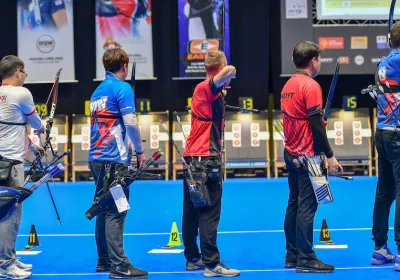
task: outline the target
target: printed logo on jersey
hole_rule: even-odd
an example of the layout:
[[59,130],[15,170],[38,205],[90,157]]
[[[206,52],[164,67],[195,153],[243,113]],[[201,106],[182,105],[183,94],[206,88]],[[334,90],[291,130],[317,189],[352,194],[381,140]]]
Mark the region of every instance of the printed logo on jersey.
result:
[[0,101],[4,102],[5,101],[7,100],[7,95],[3,94],[1,94],[0,97]]
[[379,79],[382,80],[386,80],[386,73],[387,69],[385,65],[384,67],[380,68],[378,72]]
[[94,101],[90,102],[90,111],[91,113],[95,112],[99,110],[105,110],[106,108],[106,104],[108,97],[106,96]]
[[352,36],[351,39],[351,49],[367,49],[368,47],[368,37],[366,36]]
[[319,42],[319,46],[323,49],[344,49],[344,37],[320,37],[318,38]]
[[387,49],[388,47],[387,41],[387,37],[385,35],[381,35],[376,37],[377,49]]

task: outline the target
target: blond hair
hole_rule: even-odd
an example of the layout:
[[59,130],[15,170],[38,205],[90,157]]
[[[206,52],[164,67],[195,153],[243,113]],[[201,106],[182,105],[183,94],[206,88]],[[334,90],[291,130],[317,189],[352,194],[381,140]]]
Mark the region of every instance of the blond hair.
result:
[[220,71],[221,67],[226,66],[226,58],[225,53],[219,50],[215,50],[207,53],[205,57],[205,67],[207,74],[214,74]]

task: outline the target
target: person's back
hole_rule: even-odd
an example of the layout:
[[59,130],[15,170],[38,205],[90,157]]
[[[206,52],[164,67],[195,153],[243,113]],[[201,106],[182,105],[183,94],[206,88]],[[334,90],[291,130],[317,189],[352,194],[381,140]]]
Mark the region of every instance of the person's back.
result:
[[291,77],[282,89],[281,100],[281,105],[283,120],[283,124],[286,138],[285,147],[292,155],[314,155],[314,142],[309,119],[309,116],[314,115],[322,111],[322,91],[318,83],[305,73],[298,71]]
[[[211,156],[220,157],[222,152],[221,147],[221,141],[224,125],[224,121],[223,119],[225,112],[223,101],[221,97],[221,92],[213,93],[210,87],[210,79],[207,79],[197,85],[194,92],[191,108],[192,112],[191,127],[191,132],[187,140],[187,144],[185,148],[184,156],[189,156],[189,155],[205,157]],[[211,120],[213,121],[204,122],[204,120]]]
[[[382,94],[378,94],[378,108],[382,108],[386,111],[377,110],[377,122],[376,126],[378,129],[393,130],[392,123],[397,123],[400,119],[400,50],[394,49],[390,53],[387,57],[383,58],[378,67],[378,80],[377,80],[384,89],[386,96]],[[395,93],[391,96],[390,92]],[[400,124],[396,125],[400,126]]]
[[[28,116],[35,112],[35,109],[31,110],[32,105],[31,100],[31,94],[28,89],[21,86],[3,85],[0,86],[0,155],[5,158],[14,160],[23,161],[28,150],[28,146],[29,142],[27,137],[28,133],[26,125],[27,121],[27,116]],[[10,125],[6,123],[15,123],[15,125]]]
[[124,98],[121,94],[125,91],[132,91],[128,83],[120,81],[113,73],[107,72],[107,78],[99,86],[92,95],[90,102],[90,110],[92,115],[95,115],[96,122],[91,122],[91,142],[89,154],[89,161],[111,161],[126,164],[130,164],[132,154],[132,150],[130,146],[129,139],[126,135],[126,129],[122,117],[124,110],[132,110],[131,106],[126,105]]

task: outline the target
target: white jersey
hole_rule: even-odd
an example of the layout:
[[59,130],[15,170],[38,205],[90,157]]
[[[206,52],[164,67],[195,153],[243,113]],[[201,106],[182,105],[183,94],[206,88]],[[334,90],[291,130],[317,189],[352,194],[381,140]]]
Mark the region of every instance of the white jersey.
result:
[[[31,92],[27,89],[19,86],[4,85],[0,87],[0,155],[7,159],[18,160],[23,162],[29,147],[28,132],[26,125],[12,125],[12,123],[23,124],[28,122],[35,129],[40,129],[42,125],[40,118],[36,112]],[[11,123],[9,124],[5,124],[1,122]]]

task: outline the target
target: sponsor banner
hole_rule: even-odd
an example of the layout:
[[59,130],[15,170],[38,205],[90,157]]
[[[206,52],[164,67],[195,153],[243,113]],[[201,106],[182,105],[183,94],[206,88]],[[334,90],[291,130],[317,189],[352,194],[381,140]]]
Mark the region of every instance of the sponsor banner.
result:
[[388,47],[387,38],[388,37],[384,35],[380,35],[376,37],[377,49],[387,49]]
[[25,70],[28,75],[26,79],[26,83],[33,82],[53,82],[57,71],[61,68],[63,69],[60,81],[75,81],[73,23],[73,0],[44,0],[22,1],[17,1],[18,37],[18,56],[24,60],[25,64]]
[[339,64],[350,64],[350,60],[348,56],[343,56],[339,57]]
[[321,49],[344,49],[344,37],[319,37],[318,39],[319,45]]
[[360,66],[361,65],[365,64],[364,63],[364,57],[361,55],[357,55],[354,59],[355,64]]
[[382,57],[374,57],[372,58],[371,59],[371,63],[373,63],[377,65],[382,59]]
[[367,49],[368,47],[368,37],[366,36],[352,36],[351,39],[351,49]]
[[[200,1],[194,0],[178,0],[178,6],[179,42],[179,77],[206,77],[204,63],[204,59],[207,52],[220,49],[220,42],[222,26],[222,0],[204,0]],[[224,49],[229,65],[230,61],[230,42],[229,19],[229,0],[225,0],[225,6],[226,10],[225,17],[225,36]]]
[[322,58],[321,56],[321,63],[333,63],[334,62],[334,58],[328,57],[330,58],[324,58],[326,57]]
[[128,80],[131,76],[132,63],[136,61],[136,79],[154,79],[152,27],[151,0],[115,0],[111,1],[103,0],[96,0],[96,79],[101,80],[105,79],[105,71],[102,62],[102,58],[106,50],[110,48],[119,47],[125,50],[129,56],[128,75]]

